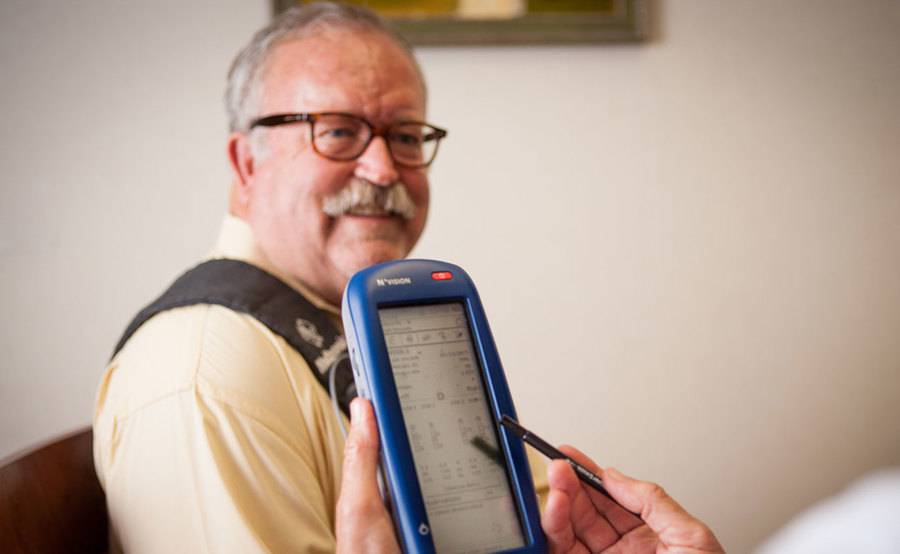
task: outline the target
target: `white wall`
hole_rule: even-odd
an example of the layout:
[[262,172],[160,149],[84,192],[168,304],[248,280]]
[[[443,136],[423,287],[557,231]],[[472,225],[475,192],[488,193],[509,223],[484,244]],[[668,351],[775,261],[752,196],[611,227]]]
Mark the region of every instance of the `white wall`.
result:
[[[871,468],[900,463],[900,115],[900,6],[892,1],[682,1],[656,4],[657,37],[640,46],[422,49],[421,57],[432,93],[430,119],[452,131],[433,170],[433,218],[415,254],[452,260],[466,267],[479,284],[524,422],[556,442],[571,442],[608,464],[658,482],[712,526],[732,552],[745,552],[795,512]],[[0,203],[0,300],[6,313],[0,337],[0,455],[90,420],[93,391],[111,347],[131,314],[209,247],[226,201],[225,127],[219,100],[229,59],[267,17],[265,2],[7,2],[0,7],[0,41],[3,199]]]
[[228,176],[224,155],[225,122],[220,100],[230,58],[269,15],[265,2],[124,2],[111,0],[84,2],[5,0],[0,6],[0,64],[2,68],[0,158],[3,191],[0,207],[0,289],[4,316],[0,347],[4,355],[0,375],[0,455],[91,420],[94,388],[118,335],[137,307],[157,293],[173,275],[208,249],[224,207]]

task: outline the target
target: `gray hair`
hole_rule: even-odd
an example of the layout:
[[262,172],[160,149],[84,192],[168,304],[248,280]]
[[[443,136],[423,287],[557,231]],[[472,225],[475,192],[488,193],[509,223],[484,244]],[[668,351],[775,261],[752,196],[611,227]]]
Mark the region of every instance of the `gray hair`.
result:
[[392,40],[407,53],[419,77],[424,91],[425,83],[421,69],[408,42],[392,29],[374,12],[361,7],[331,2],[317,2],[293,7],[281,13],[268,25],[256,33],[250,42],[236,57],[229,71],[225,96],[225,104],[231,131],[246,131],[254,114],[249,113],[257,95],[263,69],[270,54],[276,46],[289,39],[299,39],[330,30],[340,29],[378,32]]

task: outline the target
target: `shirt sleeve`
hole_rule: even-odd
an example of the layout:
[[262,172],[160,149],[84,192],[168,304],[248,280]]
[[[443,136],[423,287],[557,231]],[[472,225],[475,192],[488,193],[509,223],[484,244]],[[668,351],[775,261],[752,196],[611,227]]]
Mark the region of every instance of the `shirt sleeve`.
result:
[[100,389],[95,426],[95,459],[106,494],[113,531],[125,552],[334,552],[333,526],[335,495],[340,476],[329,453],[340,448],[323,419],[319,386],[301,359],[299,363],[250,318],[218,307],[200,307],[148,321],[110,367]]

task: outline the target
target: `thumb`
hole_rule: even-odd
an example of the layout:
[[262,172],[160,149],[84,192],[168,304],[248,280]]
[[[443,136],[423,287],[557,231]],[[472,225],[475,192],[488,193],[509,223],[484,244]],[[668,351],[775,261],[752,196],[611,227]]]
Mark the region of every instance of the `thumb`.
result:
[[379,494],[376,477],[379,448],[379,438],[372,406],[366,399],[358,398],[351,403],[351,425],[345,446],[341,492],[337,503],[335,525],[336,552],[340,554],[361,552],[380,553],[400,552],[393,530],[390,517]]
[[632,511],[639,513],[650,529],[655,532],[662,543],[668,546],[690,546],[706,551],[721,551],[721,547],[709,528],[690,514],[657,484],[633,479],[610,467],[603,472],[603,481],[609,493],[625,507]]
[[370,401],[358,397],[351,402],[351,423],[345,447],[342,471],[341,497],[350,501],[376,498],[380,499],[376,478],[378,455],[379,439],[373,410]]

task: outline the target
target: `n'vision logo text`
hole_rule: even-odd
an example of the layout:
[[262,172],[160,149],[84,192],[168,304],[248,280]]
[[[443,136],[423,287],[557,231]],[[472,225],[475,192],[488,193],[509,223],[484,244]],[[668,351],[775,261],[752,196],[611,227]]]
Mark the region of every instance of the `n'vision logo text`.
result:
[[411,277],[400,277],[398,278],[376,278],[376,284],[379,286],[407,285],[412,283]]

